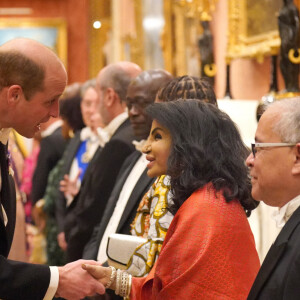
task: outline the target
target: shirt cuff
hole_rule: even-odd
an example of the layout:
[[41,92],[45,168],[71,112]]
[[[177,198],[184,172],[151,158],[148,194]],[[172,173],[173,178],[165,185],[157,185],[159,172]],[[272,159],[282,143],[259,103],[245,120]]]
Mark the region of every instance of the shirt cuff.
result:
[[58,267],[52,267],[54,266],[50,267],[50,281],[49,286],[45,295],[43,299],[44,300],[52,300],[55,295],[56,292],[58,287],[59,279],[59,274]]

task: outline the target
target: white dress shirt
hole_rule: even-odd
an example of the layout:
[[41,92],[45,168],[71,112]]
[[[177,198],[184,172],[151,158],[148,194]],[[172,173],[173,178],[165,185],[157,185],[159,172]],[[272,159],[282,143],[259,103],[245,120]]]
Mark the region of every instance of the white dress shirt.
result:
[[117,116],[105,127],[103,129],[107,134],[109,138],[110,139],[113,135],[115,132],[128,117],[128,115],[127,111],[125,111]]
[[145,154],[142,154],[140,158],[137,161],[127,178],[123,186],[121,191],[113,213],[107,226],[102,238],[98,251],[97,260],[103,264],[107,259],[106,250],[107,246],[108,238],[111,234],[116,233],[116,231],[130,196],[140,177],[145,170],[148,162],[145,157]]

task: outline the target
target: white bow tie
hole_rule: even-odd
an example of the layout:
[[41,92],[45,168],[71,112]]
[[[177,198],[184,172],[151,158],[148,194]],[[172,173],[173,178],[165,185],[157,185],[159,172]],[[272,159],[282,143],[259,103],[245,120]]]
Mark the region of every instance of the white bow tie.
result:
[[110,136],[107,131],[106,131],[102,128],[97,128],[97,132],[98,142],[101,147],[104,147],[107,142],[109,141],[110,137]]
[[137,141],[135,140],[133,141],[132,142],[135,147],[137,151],[142,152],[142,149],[146,142],[146,140]]
[[275,220],[276,224],[277,227],[281,228],[284,226],[291,216],[296,210],[300,205],[300,195],[290,201],[282,207],[276,211],[272,214],[272,218]]

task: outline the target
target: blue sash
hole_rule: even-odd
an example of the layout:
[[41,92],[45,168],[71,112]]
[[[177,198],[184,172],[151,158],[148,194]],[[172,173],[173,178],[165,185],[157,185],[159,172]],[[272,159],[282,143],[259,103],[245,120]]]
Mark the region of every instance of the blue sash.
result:
[[81,173],[79,177],[80,181],[82,181],[83,177],[88,166],[89,162],[88,162],[83,159],[82,159],[85,153],[86,153],[87,147],[87,139],[86,141],[82,141],[78,150],[75,157],[77,161],[79,169],[81,170]]

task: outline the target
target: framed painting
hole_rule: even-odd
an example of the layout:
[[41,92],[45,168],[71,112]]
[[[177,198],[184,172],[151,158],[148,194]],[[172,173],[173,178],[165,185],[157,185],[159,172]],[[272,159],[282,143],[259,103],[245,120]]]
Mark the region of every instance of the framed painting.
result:
[[266,55],[273,55],[278,54],[280,43],[280,39],[278,29],[277,16],[279,11],[283,4],[283,0],[232,0],[228,2],[228,39],[227,60],[238,58],[255,58],[261,62]]
[[63,62],[66,67],[67,64],[67,33],[66,24],[65,20],[61,19],[40,19],[34,18],[30,19],[16,18],[0,18],[0,45],[12,39],[21,37],[34,39],[45,45],[55,51],[60,58]]

